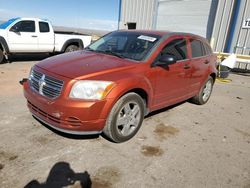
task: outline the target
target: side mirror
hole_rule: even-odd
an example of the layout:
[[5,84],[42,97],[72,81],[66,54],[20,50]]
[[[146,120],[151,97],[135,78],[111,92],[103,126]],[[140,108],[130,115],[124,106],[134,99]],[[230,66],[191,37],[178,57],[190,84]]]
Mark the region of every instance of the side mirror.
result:
[[9,30],[12,32],[18,33],[19,32],[17,28],[13,27]]
[[163,55],[162,55],[156,63],[155,65],[159,66],[163,66],[166,65],[164,66],[176,63],[177,60],[175,56],[165,54]]

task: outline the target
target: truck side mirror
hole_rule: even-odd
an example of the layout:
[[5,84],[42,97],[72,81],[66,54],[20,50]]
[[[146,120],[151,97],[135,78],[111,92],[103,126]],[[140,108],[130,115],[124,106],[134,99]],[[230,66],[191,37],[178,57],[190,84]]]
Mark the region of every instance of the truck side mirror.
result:
[[17,28],[15,27],[13,27],[9,30],[12,32],[18,33],[19,32]]

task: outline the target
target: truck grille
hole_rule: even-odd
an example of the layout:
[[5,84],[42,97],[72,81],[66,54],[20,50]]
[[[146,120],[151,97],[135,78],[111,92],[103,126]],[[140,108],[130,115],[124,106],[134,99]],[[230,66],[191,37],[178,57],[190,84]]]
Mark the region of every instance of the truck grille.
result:
[[40,94],[49,98],[54,99],[60,96],[63,85],[63,81],[55,79],[55,78],[48,76],[32,69],[29,79],[31,88]]

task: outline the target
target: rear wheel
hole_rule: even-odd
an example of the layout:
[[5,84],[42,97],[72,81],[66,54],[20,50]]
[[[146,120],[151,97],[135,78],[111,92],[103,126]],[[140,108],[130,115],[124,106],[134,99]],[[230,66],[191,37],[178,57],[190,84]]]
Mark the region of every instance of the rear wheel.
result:
[[205,104],[209,99],[211,95],[213,87],[214,81],[212,77],[210,75],[209,77],[205,83],[201,88],[199,94],[195,96],[192,98],[192,102],[193,102],[200,105]]
[[79,50],[79,47],[75,45],[70,45],[66,48],[65,53],[70,52],[76,51]]
[[128,93],[119,99],[113,107],[110,113],[106,122],[106,124],[103,131],[104,135],[108,137],[111,140],[118,143],[127,141],[128,140],[134,136],[138,131],[142,123],[144,116],[144,102],[143,100],[138,94],[134,93]]
[[4,56],[3,51],[4,50],[0,49],[0,64],[3,63],[4,59]]

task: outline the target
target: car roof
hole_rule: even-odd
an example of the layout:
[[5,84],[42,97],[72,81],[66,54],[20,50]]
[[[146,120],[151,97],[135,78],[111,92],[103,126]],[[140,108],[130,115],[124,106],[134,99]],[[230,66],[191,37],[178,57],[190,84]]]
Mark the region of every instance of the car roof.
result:
[[208,40],[203,37],[195,34],[182,32],[169,31],[157,30],[138,30],[134,29],[136,30],[119,30],[115,32],[133,32],[145,34],[150,34],[157,35],[161,37],[168,37],[177,35],[193,37],[193,38],[197,38],[199,39],[208,42],[206,41]]

